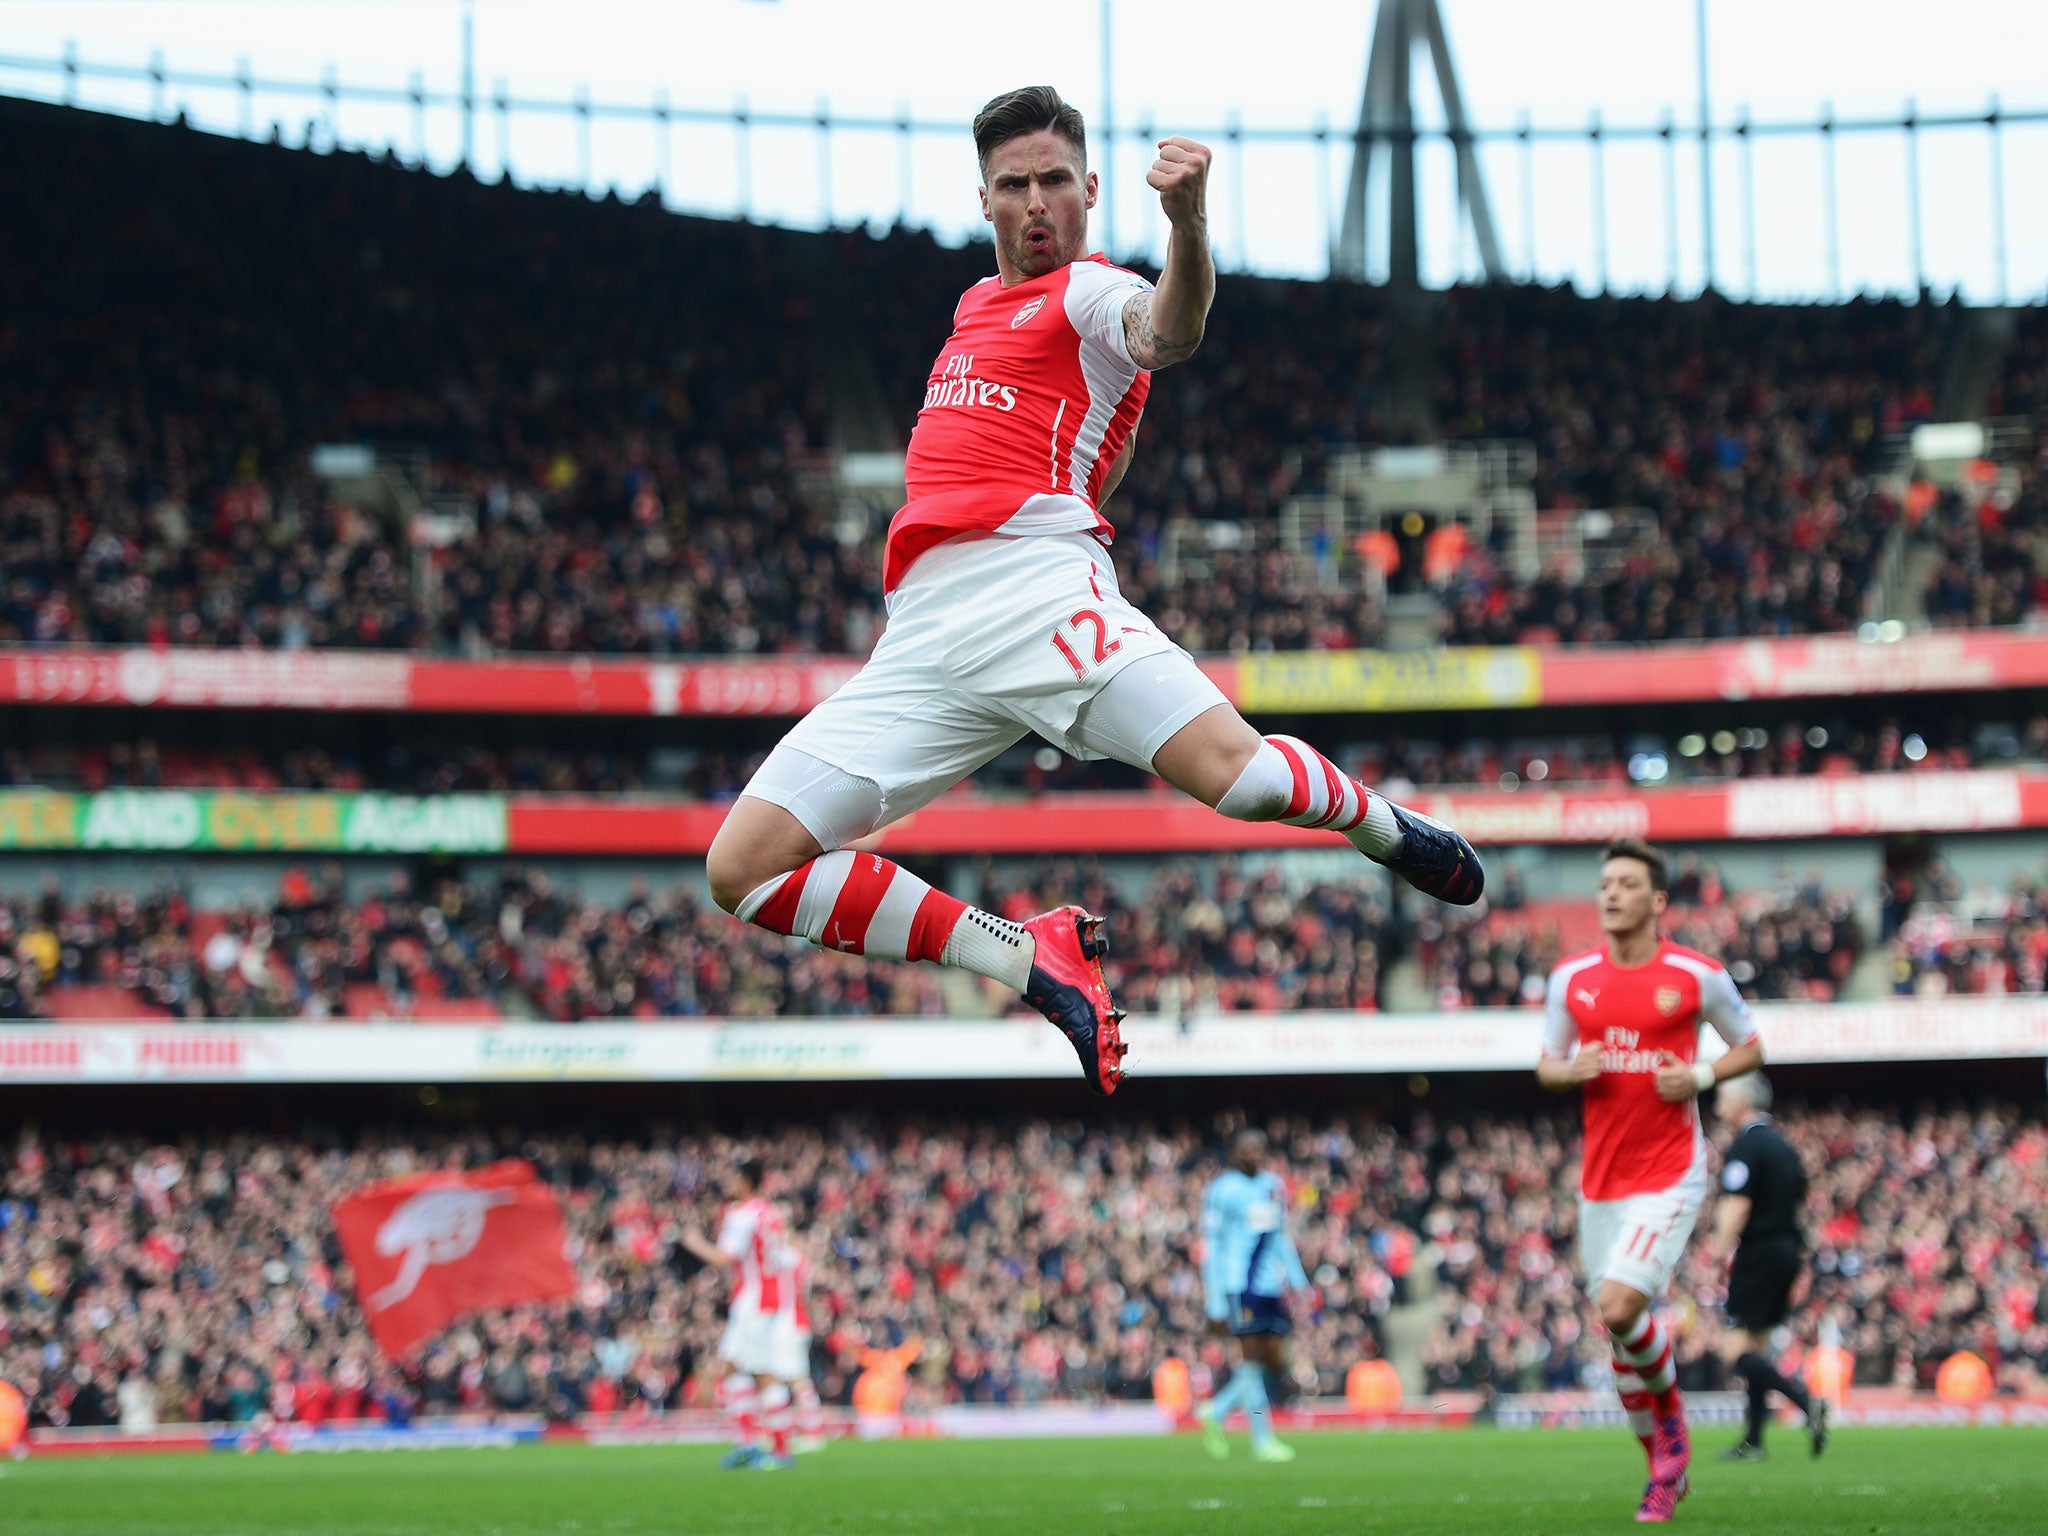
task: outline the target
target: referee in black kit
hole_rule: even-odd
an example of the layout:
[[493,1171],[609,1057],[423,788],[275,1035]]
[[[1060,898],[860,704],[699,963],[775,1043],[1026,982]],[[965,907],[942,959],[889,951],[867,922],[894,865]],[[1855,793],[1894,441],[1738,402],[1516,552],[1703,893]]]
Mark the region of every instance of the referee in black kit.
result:
[[1797,1153],[1771,1123],[1771,1086],[1759,1071],[1723,1080],[1716,1094],[1716,1113],[1737,1132],[1725,1155],[1721,1177],[1722,1193],[1714,1213],[1712,1243],[1715,1254],[1734,1253],[1728,1274],[1724,1358],[1747,1382],[1746,1436],[1722,1455],[1724,1461],[1762,1460],[1767,1394],[1776,1391],[1804,1412],[1813,1455],[1820,1456],[1828,1440],[1827,1402],[1812,1399],[1804,1383],[1779,1373],[1769,1359],[1770,1334],[1785,1320],[1804,1261],[1804,1242],[1797,1222],[1808,1184]]

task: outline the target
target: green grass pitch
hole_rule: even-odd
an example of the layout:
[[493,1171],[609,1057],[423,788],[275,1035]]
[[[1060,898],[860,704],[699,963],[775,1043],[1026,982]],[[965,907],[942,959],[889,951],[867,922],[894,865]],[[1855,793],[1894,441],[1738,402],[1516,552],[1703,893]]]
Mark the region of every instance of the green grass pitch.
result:
[[[975,1536],[1148,1536],[1152,1533],[1408,1533],[1566,1536],[1631,1528],[1642,1463],[1633,1442],[1612,1432],[1513,1433],[1301,1434],[1294,1464],[1256,1465],[1242,1455],[1212,1463],[1197,1439],[839,1444],[780,1473],[721,1473],[714,1448],[540,1446],[379,1454],[217,1455],[0,1462],[0,1529],[12,1536],[541,1536],[764,1536],[969,1533]],[[1751,1535],[2048,1532],[2048,1429],[1848,1430],[1816,1464],[1793,1433],[1779,1431],[1771,1460],[1756,1465],[1715,1463],[1725,1433],[1699,1443],[1694,1495],[1680,1508],[1674,1529]]]

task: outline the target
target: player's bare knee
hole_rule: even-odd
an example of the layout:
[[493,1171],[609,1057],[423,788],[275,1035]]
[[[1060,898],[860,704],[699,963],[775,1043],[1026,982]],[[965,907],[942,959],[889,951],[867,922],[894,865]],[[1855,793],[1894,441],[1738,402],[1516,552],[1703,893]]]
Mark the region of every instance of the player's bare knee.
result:
[[748,883],[751,861],[742,840],[733,830],[733,817],[729,814],[706,853],[706,879],[713,902],[727,913],[734,913],[753,886]]
[[715,841],[706,859],[706,877],[713,902],[727,913],[736,914],[749,895],[768,882],[789,873],[805,861],[801,858],[791,860],[758,850],[735,846],[722,847]]
[[816,840],[796,817],[781,806],[743,795],[728,813],[706,854],[706,878],[713,901],[724,911],[736,914],[747,897],[767,882],[793,871],[822,851]]
[[761,849],[748,843],[741,832],[734,829],[734,818],[728,817],[706,854],[706,878],[713,901],[725,912],[736,913],[749,894],[763,883],[786,871],[772,868],[773,858],[764,858]]
[[739,907],[754,886],[749,884],[744,869],[744,860],[729,853],[723,854],[715,841],[706,859],[706,878],[712,900],[721,909],[729,914],[736,913]]
[[[1263,745],[1263,738],[1233,710],[1220,705],[1191,721],[1159,748],[1154,758],[1154,769],[1163,779],[1213,808],[1229,794]],[[1228,813],[1243,820],[1275,820],[1284,812],[1288,797],[1283,789],[1258,800],[1272,799],[1270,810],[1239,800]]]
[[1630,1290],[1607,1287],[1602,1289],[1598,1299],[1598,1306],[1603,1324],[1610,1334],[1622,1333],[1632,1328],[1641,1316],[1647,1305],[1645,1298]]

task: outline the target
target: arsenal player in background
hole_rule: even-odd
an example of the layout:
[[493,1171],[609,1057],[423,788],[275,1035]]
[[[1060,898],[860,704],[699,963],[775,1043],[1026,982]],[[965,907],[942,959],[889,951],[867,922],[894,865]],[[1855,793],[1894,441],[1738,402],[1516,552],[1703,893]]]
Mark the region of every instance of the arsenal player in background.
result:
[[1189,358],[1200,344],[1215,286],[1205,213],[1210,150],[1182,136],[1160,139],[1148,176],[1170,230],[1158,284],[1089,253],[1087,220],[1100,192],[1080,114],[1048,86],[1016,90],[992,100],[974,120],[982,212],[993,228],[996,272],[969,289],[952,310],[951,334],[932,366],[905,457],[906,503],[890,524],[883,569],[888,625],[865,667],[782,739],[736,801],[706,855],[712,897],[740,919],[832,950],[957,966],[1005,985],[1062,1029],[1094,1093],[1116,1089],[1125,1048],[1103,970],[1101,920],[1071,905],[1016,923],[937,890],[889,859],[850,847],[923,806],[1033,731],[1075,758],[1112,758],[1156,774],[1229,818],[1321,828],[1437,899],[1469,906],[1483,893],[1481,864],[1465,838],[1361,785],[1304,741],[1252,728],[1195,662],[1122,595],[1107,549],[1115,532],[1102,511],[1132,458],[1152,372]]
[[[1549,978],[1539,1080],[1553,1092],[1583,1091],[1584,1123],[1579,1222],[1581,1264],[1610,1340],[1618,1393],[1648,1460],[1649,1478],[1636,1519],[1645,1523],[1667,1521],[1687,1490],[1690,1446],[1669,1335],[1651,1307],[1664,1294],[1708,1192],[1707,1155],[1696,1099],[1722,1080],[1753,1071],[1763,1063],[1763,1046],[1733,979],[1716,960],[1661,938],[1657,924],[1668,902],[1668,866],[1662,854],[1638,839],[1617,839],[1604,849],[1598,887],[1604,947],[1563,960]],[[1713,1027],[1729,1048],[1713,1063],[1696,1060],[1702,1023]]]
[[728,1469],[781,1470],[789,1465],[792,1385],[798,1373],[808,1374],[807,1360],[800,1367],[794,1357],[794,1340],[779,1323],[787,1310],[798,1257],[787,1240],[787,1227],[779,1206],[765,1196],[763,1164],[749,1155],[733,1164],[726,1182],[733,1199],[724,1210],[716,1243],[709,1242],[693,1227],[681,1232],[681,1245],[705,1263],[726,1272],[732,1283],[727,1323],[717,1351],[730,1370],[724,1389],[725,1408],[735,1425],[735,1444],[721,1464]]

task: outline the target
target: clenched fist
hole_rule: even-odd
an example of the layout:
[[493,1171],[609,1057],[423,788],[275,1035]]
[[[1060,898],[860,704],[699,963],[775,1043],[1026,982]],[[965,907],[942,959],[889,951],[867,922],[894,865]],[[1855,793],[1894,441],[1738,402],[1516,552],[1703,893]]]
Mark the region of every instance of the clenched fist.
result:
[[1666,1102],[1678,1103],[1692,1099],[1699,1091],[1694,1081],[1692,1067],[1670,1050],[1659,1051],[1660,1064],[1655,1073],[1655,1084],[1659,1097]]
[[1147,183],[1159,193],[1163,211],[1171,224],[1178,226],[1203,224],[1206,219],[1206,180],[1212,156],[1209,148],[1185,137],[1175,136],[1159,142],[1157,156],[1147,176]]

